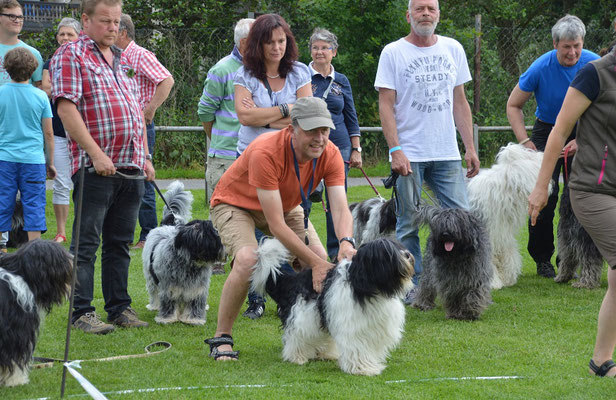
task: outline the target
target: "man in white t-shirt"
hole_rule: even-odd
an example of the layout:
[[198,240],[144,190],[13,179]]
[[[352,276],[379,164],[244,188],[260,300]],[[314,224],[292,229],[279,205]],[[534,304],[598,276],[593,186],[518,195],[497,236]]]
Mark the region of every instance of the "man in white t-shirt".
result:
[[[468,203],[460,154],[456,137],[456,126],[459,131],[466,150],[465,159],[467,167],[466,176],[470,178],[478,173],[480,164],[473,142],[472,115],[464,90],[464,83],[470,81],[471,77],[465,53],[459,42],[450,38],[434,34],[440,15],[438,0],[410,0],[406,17],[411,26],[409,35],[387,45],[381,54],[374,87],[379,91],[379,112],[384,135],[388,143],[392,170],[400,175],[396,184],[401,207],[396,226],[396,234],[399,241],[414,254],[416,277],[421,273],[421,252],[417,226],[413,224],[412,217],[421,193],[420,188],[425,180],[437,197],[443,207],[456,208],[468,208]],[[414,296],[412,292],[406,296],[405,303],[411,304]]]

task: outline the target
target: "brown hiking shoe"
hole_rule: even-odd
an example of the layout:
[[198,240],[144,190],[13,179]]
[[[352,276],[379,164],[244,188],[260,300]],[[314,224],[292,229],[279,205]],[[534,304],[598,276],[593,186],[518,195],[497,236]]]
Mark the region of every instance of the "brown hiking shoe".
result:
[[86,313],[79,318],[73,323],[73,327],[74,327],[83,331],[86,333],[99,334],[106,334],[115,330],[114,326],[110,324],[104,323],[100,318],[95,312],[89,312],[91,313]]
[[109,319],[108,317],[108,322],[120,327],[126,328],[130,328],[147,327],[148,323],[144,321],[139,320],[137,314],[131,307],[127,307],[119,316],[114,319]]

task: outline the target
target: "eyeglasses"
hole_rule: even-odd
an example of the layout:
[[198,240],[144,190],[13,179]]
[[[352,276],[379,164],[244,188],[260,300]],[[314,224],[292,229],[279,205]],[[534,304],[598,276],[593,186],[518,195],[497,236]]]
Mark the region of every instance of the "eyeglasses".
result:
[[316,52],[321,51],[323,52],[328,51],[332,51],[333,49],[333,47],[321,47],[313,46],[311,49],[311,51]]
[[0,13],[0,16],[5,16],[9,18],[12,22],[16,22],[17,21],[23,22],[25,17],[22,15],[8,14],[4,13]]

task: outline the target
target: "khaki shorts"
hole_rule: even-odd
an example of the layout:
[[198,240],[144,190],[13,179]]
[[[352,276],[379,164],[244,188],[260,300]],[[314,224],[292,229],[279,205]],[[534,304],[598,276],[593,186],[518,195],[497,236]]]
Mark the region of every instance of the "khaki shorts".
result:
[[[242,247],[257,247],[258,245],[255,235],[255,228],[257,228],[267,235],[271,235],[263,212],[244,209],[226,204],[218,204],[210,212],[211,219],[215,228],[216,228],[227,253],[233,258]],[[303,241],[305,236],[304,231],[304,216],[302,206],[299,206],[284,214],[284,219],[286,223],[296,234]],[[320,244],[320,240],[310,220],[308,226],[308,236],[311,245],[316,244]]]
[[232,165],[235,160],[208,156],[207,161],[207,167],[205,175],[207,184],[207,200],[211,199],[214,190],[218,182],[226,170]]
[[616,197],[605,194],[574,190],[570,189],[570,193],[572,208],[578,220],[590,236],[602,255],[607,261],[609,266],[612,268],[616,267]]

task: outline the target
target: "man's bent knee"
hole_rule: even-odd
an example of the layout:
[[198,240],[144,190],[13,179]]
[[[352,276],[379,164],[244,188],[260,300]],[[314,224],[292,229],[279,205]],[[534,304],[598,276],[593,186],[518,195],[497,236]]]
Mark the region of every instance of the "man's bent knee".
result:
[[247,280],[249,279],[252,272],[252,267],[256,264],[257,260],[256,251],[257,247],[241,247],[236,254],[233,263],[233,271],[234,271]]

